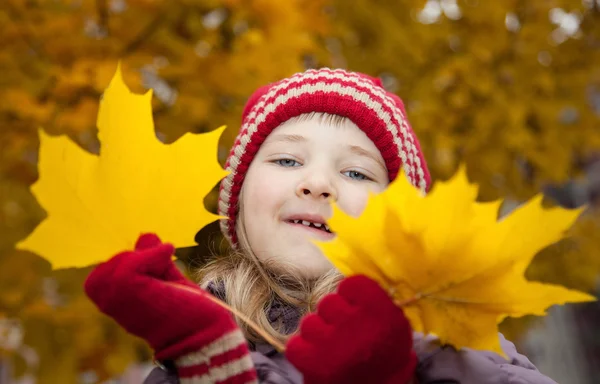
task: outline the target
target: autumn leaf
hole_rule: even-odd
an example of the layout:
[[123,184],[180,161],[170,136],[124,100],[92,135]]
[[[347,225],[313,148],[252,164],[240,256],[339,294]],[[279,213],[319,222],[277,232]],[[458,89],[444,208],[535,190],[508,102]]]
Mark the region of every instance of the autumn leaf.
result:
[[527,314],[542,315],[551,305],[596,300],[592,296],[560,286],[527,281],[523,273],[538,251],[561,238],[582,210],[548,209],[542,208],[540,195],[501,220],[497,219],[500,202],[484,203],[476,202],[477,188],[469,183],[463,170],[448,182],[439,184],[425,197],[403,177],[398,177],[385,192],[371,198],[364,213],[356,219],[337,208],[329,223],[337,235],[331,242],[318,242],[319,248],[344,275],[364,274],[379,282],[403,308],[415,331],[436,335],[445,344],[503,353],[500,346],[497,326],[506,316],[519,317]]
[[48,215],[29,237],[18,244],[18,248],[34,252],[48,259],[54,268],[83,267],[103,261],[118,252],[132,247],[141,232],[153,232],[178,247],[193,246],[196,232],[218,217],[205,209],[203,199],[225,174],[217,160],[217,144],[224,127],[206,134],[197,135],[189,133],[170,145],[162,144],[155,135],[151,107],[152,91],[142,95],[132,94],[124,83],[119,68],[105,92],[101,103],[97,122],[101,147],[99,156],[86,152],[66,137],[51,137],[40,130],[39,179],[32,187],[33,193]]

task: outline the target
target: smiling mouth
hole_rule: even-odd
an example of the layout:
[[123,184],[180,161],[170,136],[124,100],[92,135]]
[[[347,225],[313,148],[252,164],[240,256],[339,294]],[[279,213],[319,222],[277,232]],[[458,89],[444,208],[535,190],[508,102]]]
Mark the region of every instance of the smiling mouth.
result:
[[314,228],[318,230],[320,230],[326,233],[332,233],[328,225],[327,224],[319,223],[315,223],[310,221],[304,220],[287,220],[288,223],[293,224],[298,224],[303,225],[310,228]]

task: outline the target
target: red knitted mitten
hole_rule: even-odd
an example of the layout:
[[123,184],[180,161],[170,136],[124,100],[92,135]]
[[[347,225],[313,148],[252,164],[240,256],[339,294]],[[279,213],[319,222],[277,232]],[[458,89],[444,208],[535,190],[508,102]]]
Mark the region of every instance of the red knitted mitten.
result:
[[96,267],[85,281],[85,291],[101,311],[114,319],[129,332],[147,341],[155,351],[157,360],[175,360],[180,379],[193,378],[202,382],[237,383],[256,383],[256,374],[245,339],[229,312],[210,300],[207,293],[182,275],[171,259],[174,249],[171,244],[163,244],[156,235],[148,234],[139,238],[134,251],[123,252]]
[[364,276],[353,276],[344,279],[339,286],[338,291],[323,298],[319,304],[316,313],[305,316],[301,323],[299,333],[288,340],[286,354],[288,359],[303,374],[305,384],[371,383],[402,384],[408,383],[413,377],[417,360],[412,348],[413,342],[412,330],[401,308],[395,305],[385,291],[374,281]]

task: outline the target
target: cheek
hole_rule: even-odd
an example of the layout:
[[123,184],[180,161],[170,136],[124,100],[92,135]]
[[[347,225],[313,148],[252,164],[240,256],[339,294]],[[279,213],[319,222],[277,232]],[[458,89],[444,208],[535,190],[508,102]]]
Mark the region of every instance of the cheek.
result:
[[244,182],[242,198],[242,205],[249,222],[255,222],[257,218],[268,216],[273,216],[278,210],[284,198],[284,186],[282,182],[277,183],[272,171],[267,167],[256,166],[258,167],[251,167]]
[[343,192],[339,197],[337,203],[340,208],[346,213],[357,218],[364,210],[368,202],[370,195],[381,193],[388,186],[379,184],[373,184],[368,187],[351,185],[353,186],[344,186]]
[[368,200],[369,194],[369,189],[363,188],[351,188],[347,187],[343,192],[338,198],[337,204],[344,212],[352,216],[356,217],[360,215],[364,210],[366,206]]
[[282,190],[282,185],[274,181],[267,170],[262,172],[258,167],[254,172],[248,172],[248,175],[244,181],[244,192],[242,202],[245,207],[251,208],[251,210],[258,212],[264,212],[266,208],[276,204],[281,200]]

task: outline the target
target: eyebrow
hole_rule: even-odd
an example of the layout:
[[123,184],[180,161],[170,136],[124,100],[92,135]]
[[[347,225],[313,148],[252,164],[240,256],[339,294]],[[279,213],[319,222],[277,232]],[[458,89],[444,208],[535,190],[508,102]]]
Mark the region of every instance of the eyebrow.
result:
[[295,143],[302,142],[306,142],[307,140],[304,136],[300,135],[292,134],[275,134],[277,135],[273,135],[269,136],[268,141],[269,143],[280,142],[290,142]]
[[355,145],[350,145],[349,147],[350,151],[357,155],[369,158],[373,160],[379,164],[383,169],[387,169],[387,168],[380,158],[374,155],[370,152],[359,146]]

